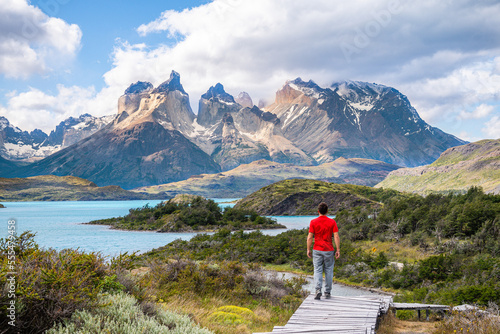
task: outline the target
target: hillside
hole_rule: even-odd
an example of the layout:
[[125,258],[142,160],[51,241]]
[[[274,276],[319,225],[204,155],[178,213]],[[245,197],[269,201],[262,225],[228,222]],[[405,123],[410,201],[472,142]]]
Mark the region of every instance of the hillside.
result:
[[314,180],[294,179],[278,182],[263,188],[240,200],[235,206],[236,209],[253,210],[262,215],[316,215],[318,203],[324,202],[328,204],[330,214],[334,214],[339,211],[356,207],[378,208],[382,205],[380,202],[389,197],[400,196],[396,191],[377,189],[365,186],[360,186],[345,184],[337,184]]
[[226,172],[214,174],[205,174],[193,176],[186,180],[177,182],[154,186],[138,188],[134,190],[153,194],[162,193],[170,197],[183,193],[195,194],[207,197],[218,198],[224,198],[243,197],[263,187],[282,180],[296,178],[313,179],[339,183],[348,183],[361,185],[372,186],[384,179],[390,172],[401,167],[378,161],[366,159],[348,159],[340,158],[334,161],[317,166],[300,166],[263,160],[256,161],[249,164],[242,165]]
[[465,192],[469,188],[473,186],[481,186],[486,193],[500,194],[500,139],[495,140],[484,140],[448,149],[433,163],[427,166],[423,166],[414,168],[404,168],[391,172],[386,179],[375,187],[391,188],[396,190],[424,194],[432,192],[443,192],[452,191]]
[[150,199],[156,196],[132,192],[123,189],[117,186],[111,186],[99,187],[92,182],[84,179],[72,176],[66,176],[62,177],[49,175],[24,178],[0,178],[0,200],[5,201],[74,201],[107,200],[129,200]]

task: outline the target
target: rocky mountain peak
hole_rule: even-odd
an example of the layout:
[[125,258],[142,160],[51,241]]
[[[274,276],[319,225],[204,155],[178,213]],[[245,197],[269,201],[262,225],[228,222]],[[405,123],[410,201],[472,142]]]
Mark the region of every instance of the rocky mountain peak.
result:
[[307,82],[304,81],[299,77],[294,80],[290,81],[287,82],[287,84],[292,86],[293,88],[298,89],[302,91],[304,91],[304,93],[309,93],[309,94],[313,91],[320,92],[324,90],[324,89],[317,85],[314,81],[310,80]]
[[314,81],[310,80],[307,82],[303,81],[300,77],[294,80],[288,81],[285,84],[276,94],[276,98],[275,103],[290,103],[300,96],[305,96],[304,103],[310,103],[312,99],[319,99],[324,96],[326,90],[317,85]]
[[125,94],[138,94],[153,89],[153,85],[149,82],[137,81],[138,82],[132,84],[125,90]]
[[234,124],[234,120],[232,116],[230,115],[232,114],[227,113],[225,114],[224,115],[222,119],[222,123],[227,124]]
[[172,70],[171,74],[169,79],[161,84],[155,89],[154,88],[153,93],[167,93],[175,91],[179,91],[184,94],[187,95],[181,83],[180,82],[180,74],[177,72]]
[[218,83],[214,86],[210,87],[206,93],[202,95],[199,104],[199,108],[197,122],[203,126],[210,126],[221,120],[226,113],[236,113],[241,109],[241,105],[235,102],[233,96],[225,92],[223,85]]
[[274,123],[272,124],[278,125],[280,122],[279,118],[274,114],[270,112],[265,112],[260,109],[256,106],[252,106],[254,107],[250,108],[250,112],[251,112],[256,115],[264,121]]
[[236,98],[235,99],[236,103],[240,104],[243,107],[247,107],[252,108],[254,105],[252,100],[250,96],[247,92],[240,92]]
[[334,82],[330,87],[334,92],[348,100],[355,102],[359,102],[374,98],[385,94],[391,92],[395,92],[400,93],[394,89],[380,84],[364,82],[356,81],[342,81],[338,82]]
[[204,99],[208,100],[217,98],[220,101],[228,103],[235,103],[234,97],[226,92],[225,91],[223,85],[219,83],[218,82],[215,86],[211,86],[205,94],[203,94],[201,98]]
[[2,116],[0,116],[0,131],[8,127],[10,127],[10,123],[6,117]]

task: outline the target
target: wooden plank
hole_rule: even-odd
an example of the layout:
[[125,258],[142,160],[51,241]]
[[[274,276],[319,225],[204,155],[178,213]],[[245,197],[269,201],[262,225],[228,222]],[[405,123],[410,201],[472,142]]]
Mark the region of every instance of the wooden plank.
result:
[[[323,334],[327,333],[342,334],[375,334],[375,327],[379,314],[387,312],[392,299],[390,296],[366,296],[346,297],[334,296],[330,299],[315,300],[314,295],[310,295],[304,300],[302,304],[291,317],[285,326],[276,326],[271,333],[294,334]],[[254,333],[257,334],[268,334],[266,333]]]

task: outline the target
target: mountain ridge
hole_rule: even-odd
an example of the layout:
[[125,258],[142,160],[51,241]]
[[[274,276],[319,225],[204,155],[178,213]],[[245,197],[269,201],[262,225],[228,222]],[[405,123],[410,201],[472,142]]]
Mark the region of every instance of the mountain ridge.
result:
[[307,82],[299,78],[287,82],[276,94],[275,102],[263,109],[253,106],[249,95],[241,92],[242,105],[218,83],[211,87],[200,98],[198,116],[193,113],[188,96],[181,83],[179,73],[172,71],[169,79],[155,88],[151,83],[139,81],[130,85],[119,99],[117,113],[111,121],[89,136],[39,161],[15,171],[7,172],[5,176],[28,176],[46,174],[82,176],[102,185],[117,184],[126,188],[132,188],[184,180],[193,175],[228,171],[240,165],[261,159],[304,166],[310,166],[334,161],[341,157],[371,159],[404,166],[420,165],[434,159],[446,149],[464,142],[429,125],[423,121],[405,96],[393,88],[380,85],[358,82],[335,83],[324,89],[311,80]]
[[434,192],[447,192],[451,191],[464,192],[473,186],[481,186],[486,193],[500,194],[500,139],[495,140],[484,140],[464,145],[451,148],[442,153],[438,159],[429,165],[412,168],[404,168],[392,172],[380,183],[376,187],[392,188],[401,191],[413,192],[421,194],[426,194]]
[[241,165],[231,170],[215,174],[192,175],[189,179],[168,184],[137,188],[132,190],[152,194],[164,194],[169,197],[184,193],[215,197],[226,198],[244,197],[261,188],[282,180],[300,178],[318,180],[337,183],[347,183],[368,186],[373,186],[382,180],[392,171],[401,167],[378,161],[358,158],[350,159],[339,158],[335,161],[316,166],[299,166],[291,164],[274,162],[266,160],[260,160]]

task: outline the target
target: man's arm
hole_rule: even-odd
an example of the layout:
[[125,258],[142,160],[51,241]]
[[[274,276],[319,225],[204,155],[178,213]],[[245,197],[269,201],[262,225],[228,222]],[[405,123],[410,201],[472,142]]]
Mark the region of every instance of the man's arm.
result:
[[334,239],[336,247],[336,252],[335,257],[337,260],[340,256],[340,240],[338,232],[335,232],[334,235]]
[[311,255],[311,249],[313,241],[314,235],[313,233],[309,233],[308,235],[307,242],[307,255],[309,258],[313,257]]

